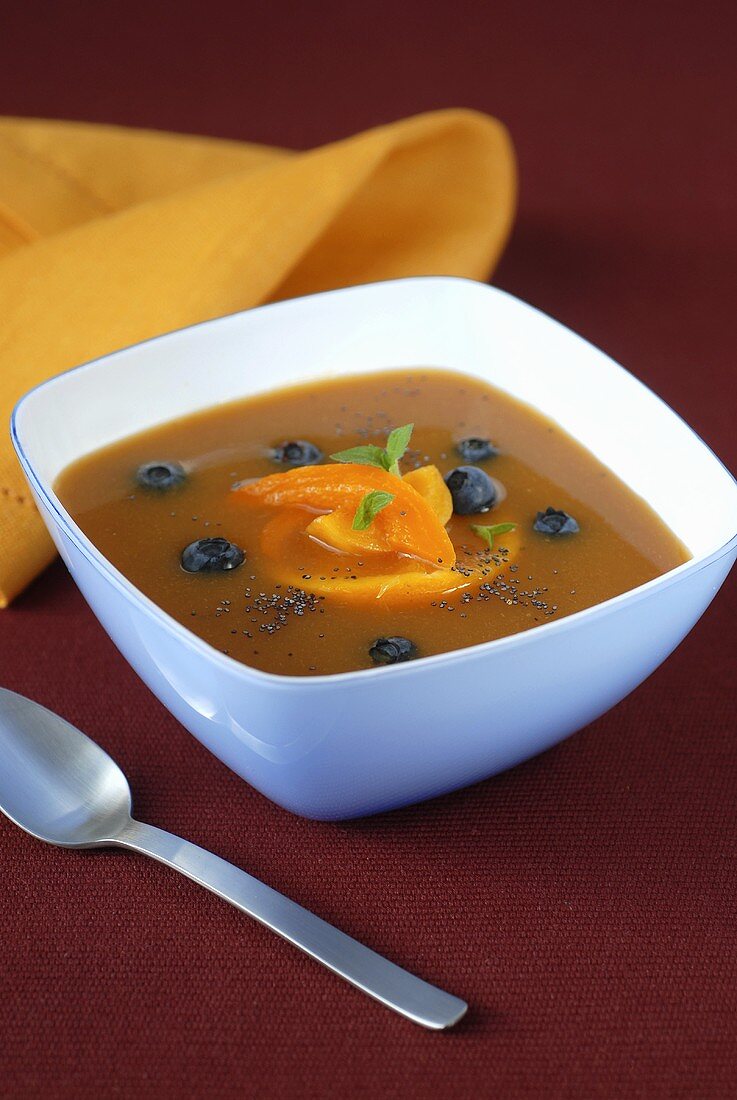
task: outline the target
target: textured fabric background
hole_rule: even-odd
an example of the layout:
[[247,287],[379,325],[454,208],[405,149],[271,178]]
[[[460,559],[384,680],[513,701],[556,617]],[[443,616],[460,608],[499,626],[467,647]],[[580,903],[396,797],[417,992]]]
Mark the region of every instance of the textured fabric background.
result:
[[[734,1096],[737,1052],[735,682],[737,587],[732,577],[699,626],[661,670],[613,712],[559,747],[508,774],[419,808],[347,825],[306,823],[276,808],[229,773],[166,714],[119,657],[57,564],[0,621],[0,682],[58,710],[106,746],[130,775],[139,815],[216,850],[402,963],[469,999],[473,1008],[464,1024],[448,1035],[426,1033],[372,1004],[218,900],[158,865],[124,854],[75,854],[47,849],[0,820],[0,1094],[4,1097],[279,1097],[721,1098]],[[247,10],[241,5],[40,3],[2,5],[0,113],[68,117],[184,130],[303,148],[403,115],[452,104],[482,108],[507,122],[519,153],[522,187],[520,220],[496,282],[559,317],[616,356],[681,412],[732,468],[736,468],[734,329],[737,247],[733,5],[541,3],[326,3]],[[683,500],[698,524],[699,501]]]

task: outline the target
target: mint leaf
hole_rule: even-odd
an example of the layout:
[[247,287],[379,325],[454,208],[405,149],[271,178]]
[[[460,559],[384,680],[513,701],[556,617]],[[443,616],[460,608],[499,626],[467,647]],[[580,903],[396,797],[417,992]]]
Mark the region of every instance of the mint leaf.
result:
[[412,435],[414,424],[410,423],[392,430],[388,436],[385,454],[389,461],[388,469],[393,473],[399,474],[398,463],[406,451]]
[[365,464],[383,469],[397,476],[401,476],[399,468],[399,461],[405,453],[411,437],[414,425],[408,424],[391,431],[387,439],[387,448],[383,449],[373,444],[358,446],[330,455],[331,459],[340,463]]
[[384,469],[388,469],[386,462],[386,452],[381,448],[375,445],[362,445],[329,455],[336,462],[343,463],[364,464]]
[[377,514],[394,500],[394,495],[380,490],[375,490],[368,493],[360,502],[353,519],[352,528],[356,530],[364,530],[368,528]]
[[472,524],[471,528],[474,533],[488,544],[489,550],[493,549],[494,536],[503,534],[513,530],[518,526],[514,523],[502,523],[494,525],[478,525]]

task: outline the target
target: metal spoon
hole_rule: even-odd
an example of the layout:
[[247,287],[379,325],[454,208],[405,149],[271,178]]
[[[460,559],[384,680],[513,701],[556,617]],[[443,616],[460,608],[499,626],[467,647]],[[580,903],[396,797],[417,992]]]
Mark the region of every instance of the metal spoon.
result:
[[210,852],[160,829],[131,819],[131,792],[123,772],[99,746],[55,713],[13,692],[0,688],[0,811],[27,832],[45,842],[68,848],[116,846],[146,854],[177,870],[251,916],[372,997],[414,1022],[434,1030],[454,1025],[468,1010],[465,1002],[417,978],[335,928],[296,903]]

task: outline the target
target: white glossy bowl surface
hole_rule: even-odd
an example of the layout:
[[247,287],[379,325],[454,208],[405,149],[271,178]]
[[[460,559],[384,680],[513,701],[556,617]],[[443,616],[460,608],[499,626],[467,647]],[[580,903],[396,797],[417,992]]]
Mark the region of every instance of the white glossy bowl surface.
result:
[[[56,377],[27,394],[15,409],[12,426],[14,444],[47,527],[76,582],[106,630],[139,675],[185,727],[242,777],[281,805],[306,816],[333,820],[377,812],[443,793],[506,769],[576,731],[622,699],[657,667],[689,631],[713,598],[737,556],[737,484],[705,444],[655,395],[601,352],[540,312],[493,287],[451,278],[416,278],[347,289],[279,303],[205,323],[128,348]],[[416,366],[448,367],[481,377],[547,413],[645,499],[690,549],[694,559],[658,579],[596,607],[512,637],[392,667],[311,678],[275,676],[246,667],[209,646],[155,606],[109,563],[74,523],[52,490],[55,478],[68,463],[112,441],[202,408],[304,379]],[[694,525],[683,500],[699,500],[699,523]]]

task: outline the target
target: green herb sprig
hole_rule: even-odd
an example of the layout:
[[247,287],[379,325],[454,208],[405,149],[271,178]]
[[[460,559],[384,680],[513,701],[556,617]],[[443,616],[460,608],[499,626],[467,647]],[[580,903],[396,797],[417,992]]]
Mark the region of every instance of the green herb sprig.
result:
[[492,550],[495,536],[507,533],[515,529],[517,525],[514,523],[501,523],[494,525],[480,525],[472,524],[471,529],[477,536],[487,543],[490,550]]
[[405,453],[410,441],[414,426],[410,423],[392,430],[388,436],[385,448],[370,444],[355,447],[330,455],[331,459],[340,463],[362,464],[380,468],[400,478],[399,462]]
[[[331,455],[331,459],[340,463],[361,464],[379,468],[397,477],[401,477],[399,463],[406,451],[415,425],[408,424],[392,430],[388,436],[385,449],[373,444],[357,446]],[[366,530],[380,511],[393,501],[395,495],[378,489],[368,493],[360,502],[354,516],[352,526],[354,530]]]
[[359,504],[353,519],[352,526],[354,530],[366,530],[371,524],[378,513],[394,500],[394,494],[379,490],[375,490],[368,493]]

